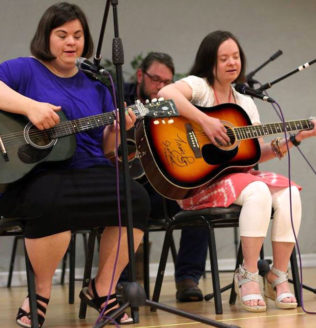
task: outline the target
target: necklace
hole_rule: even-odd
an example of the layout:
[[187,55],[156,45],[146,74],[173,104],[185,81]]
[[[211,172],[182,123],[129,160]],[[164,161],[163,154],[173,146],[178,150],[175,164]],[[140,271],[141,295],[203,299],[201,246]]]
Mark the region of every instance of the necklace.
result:
[[[219,105],[220,103],[218,96],[214,87],[212,87],[213,89],[215,100],[215,106],[216,104]],[[232,90],[230,87],[230,90],[228,98],[228,103],[231,103],[232,101],[231,102],[232,98]],[[235,102],[235,99],[232,100]]]

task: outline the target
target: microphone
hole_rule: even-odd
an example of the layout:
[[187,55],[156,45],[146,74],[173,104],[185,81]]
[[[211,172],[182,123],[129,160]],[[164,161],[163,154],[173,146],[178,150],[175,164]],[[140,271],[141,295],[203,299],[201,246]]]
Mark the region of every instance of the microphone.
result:
[[272,98],[267,96],[262,93],[250,88],[243,84],[236,84],[235,86],[235,90],[242,94],[257,98],[271,103],[275,103],[275,102]]
[[282,50],[278,50],[277,52],[270,57],[270,61],[272,61],[279,57],[279,56],[283,54],[283,51]]
[[107,74],[108,73],[102,66],[98,66],[94,64],[87,59],[83,57],[78,57],[75,63],[78,69],[81,70],[89,75],[90,75],[94,77]]

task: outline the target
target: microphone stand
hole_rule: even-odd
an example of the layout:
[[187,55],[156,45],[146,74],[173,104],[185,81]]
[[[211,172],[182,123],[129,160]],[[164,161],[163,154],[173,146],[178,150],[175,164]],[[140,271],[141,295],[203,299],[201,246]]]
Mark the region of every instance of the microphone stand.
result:
[[274,54],[266,61],[262,64],[256,69],[246,75],[246,81],[250,88],[253,88],[255,83],[258,83],[258,81],[254,80],[253,77],[255,74],[270,62],[274,60],[284,53],[280,50],[279,50]]
[[313,60],[304,64],[300,66],[294,70],[286,74],[275,80],[274,81],[263,84],[262,86],[257,89],[256,90],[256,91],[261,92],[271,87],[276,83],[277,83],[286,78],[297,72],[299,72],[306,68],[307,68],[316,62],[316,59]]
[[[97,322],[94,328],[102,328],[123,312],[129,305],[132,309],[132,313],[135,323],[139,322],[138,311],[138,307],[144,305],[159,309],[191,319],[211,326],[222,328],[239,328],[238,326],[230,325],[187,312],[146,299],[146,294],[143,288],[136,281],[136,275],[134,255],[133,226],[131,198],[127,154],[126,131],[122,127],[120,130],[122,151],[123,178],[125,193],[125,198],[127,206],[127,226],[128,244],[129,266],[129,277],[130,281],[123,292],[122,299],[123,305],[114,312],[110,317],[106,317],[105,321],[101,321]],[[106,5],[102,28],[105,28],[107,16],[109,11],[110,1],[113,8],[114,35],[112,53],[112,57],[113,63],[116,67],[117,89],[120,125],[125,127],[125,116],[122,67],[124,60],[122,41],[119,37],[117,10],[118,0],[107,0]],[[98,63],[100,56],[99,53],[96,57],[96,62]],[[103,31],[99,34],[103,37]]]

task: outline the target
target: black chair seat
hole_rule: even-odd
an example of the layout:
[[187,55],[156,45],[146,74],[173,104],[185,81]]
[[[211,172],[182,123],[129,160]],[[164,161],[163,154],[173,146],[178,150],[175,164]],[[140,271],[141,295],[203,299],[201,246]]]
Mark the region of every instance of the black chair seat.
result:
[[173,218],[175,220],[190,219],[203,216],[207,217],[212,220],[215,219],[226,220],[226,219],[239,217],[241,206],[233,204],[234,205],[232,205],[228,207],[217,207],[207,208],[195,210],[184,210],[177,213]]
[[7,218],[1,217],[0,222],[0,235],[7,236],[14,235],[14,236],[18,234],[23,234],[23,230],[21,226],[22,224],[21,220],[20,220],[16,218]]

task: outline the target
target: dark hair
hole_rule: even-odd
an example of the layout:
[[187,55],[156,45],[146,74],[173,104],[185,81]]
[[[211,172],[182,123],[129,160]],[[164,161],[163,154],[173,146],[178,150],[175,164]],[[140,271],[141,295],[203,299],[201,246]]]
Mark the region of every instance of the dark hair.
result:
[[86,16],[83,12],[78,6],[74,4],[70,4],[66,2],[61,2],[51,6],[45,11],[38,24],[38,26],[30,45],[30,48],[32,55],[39,59],[46,61],[50,61],[55,59],[50,50],[50,34],[52,30],[68,22],[73,20],[78,19],[82,25],[84,33],[85,42],[82,57],[91,57],[93,50],[93,41],[90,32]]
[[206,78],[210,85],[214,85],[214,79],[215,79],[213,71],[217,64],[217,55],[219,46],[226,40],[231,39],[235,41],[239,49],[241,62],[241,71],[238,77],[234,82],[241,83],[245,82],[245,76],[246,58],[238,40],[231,32],[218,30],[210,33],[203,39],[198,49],[194,63],[191,69],[189,74],[197,76]]
[[175,72],[174,64],[172,58],[168,54],[160,52],[150,52],[144,59],[141,64],[140,67],[143,72],[146,72],[153,62],[158,62],[165,65],[171,70],[173,76]]

